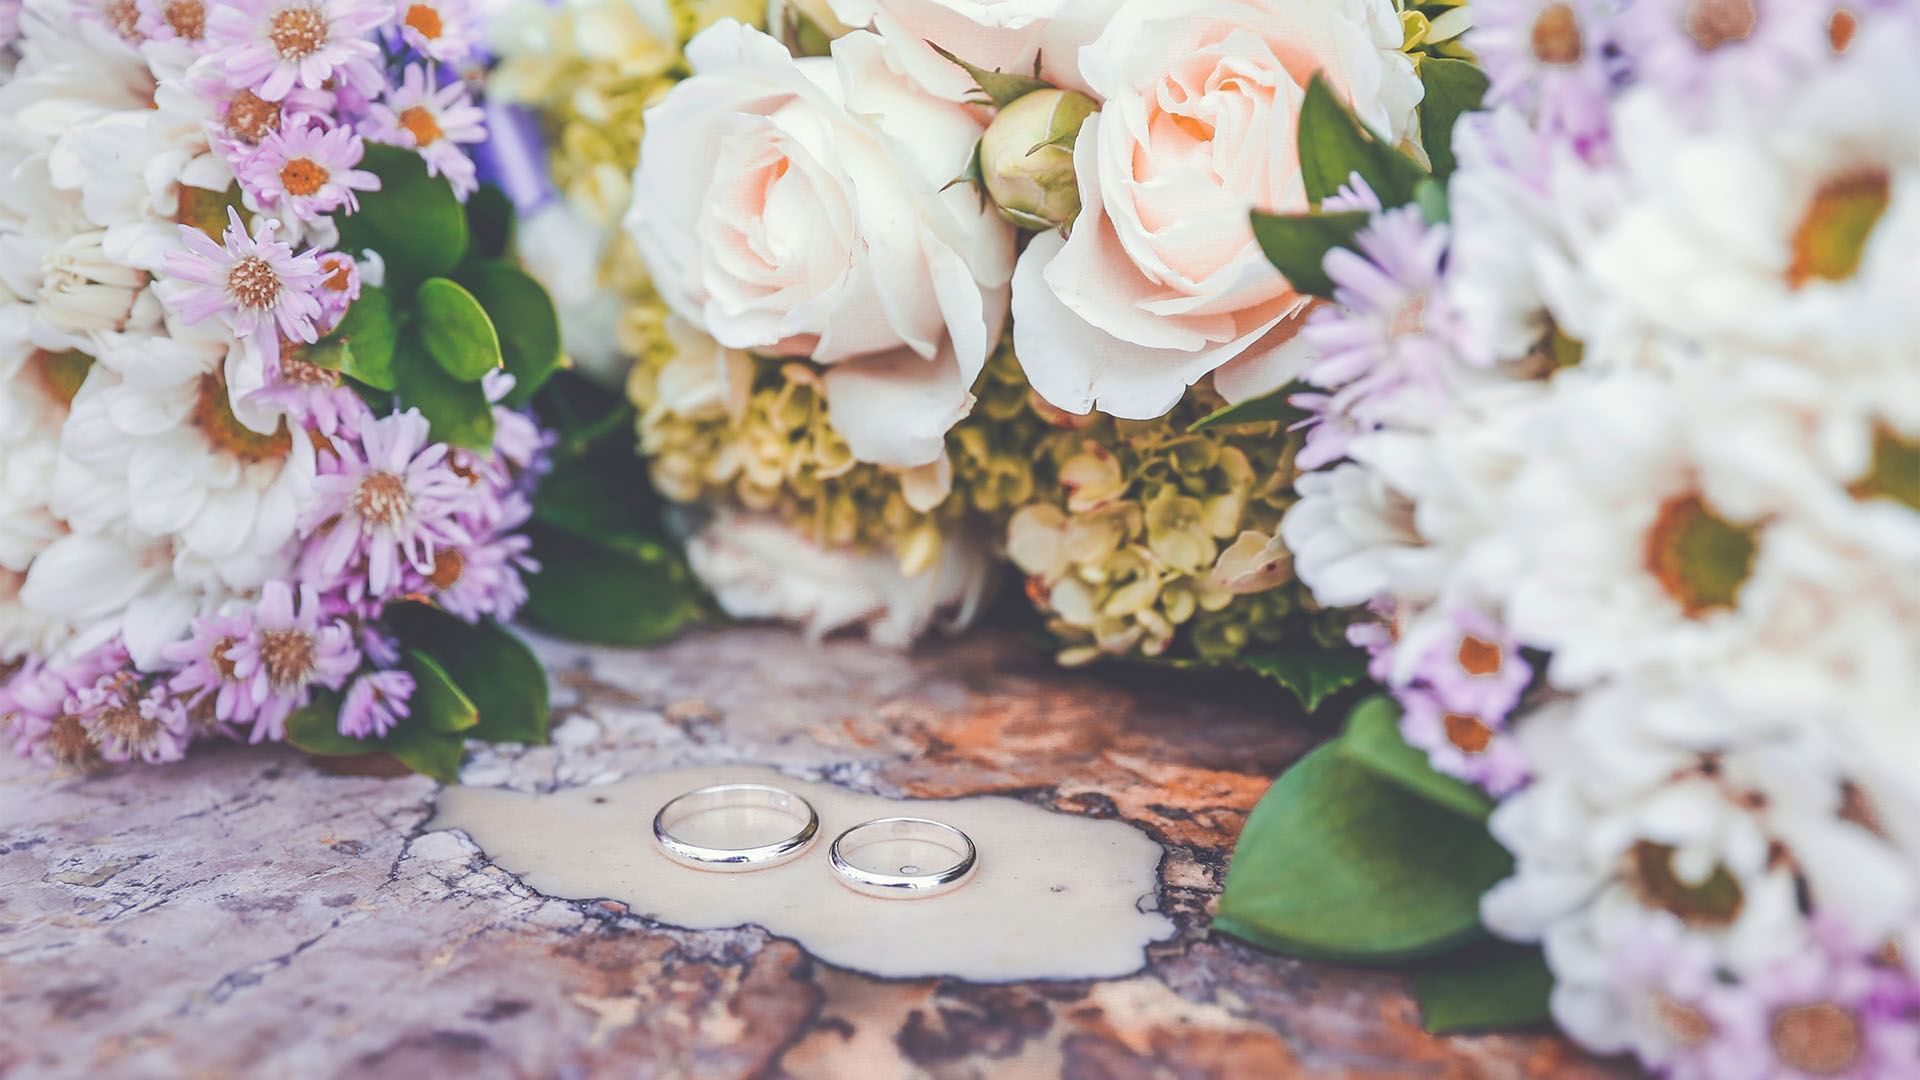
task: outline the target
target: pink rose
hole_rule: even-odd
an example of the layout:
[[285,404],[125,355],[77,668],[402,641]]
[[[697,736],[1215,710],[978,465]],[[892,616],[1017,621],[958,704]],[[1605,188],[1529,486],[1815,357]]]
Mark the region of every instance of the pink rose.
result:
[[991,71],[1032,75],[1038,63],[1042,78],[1068,88],[1084,89],[1074,62],[1080,47],[1096,38],[1122,0],[828,0],[836,17],[848,26],[873,28],[897,55],[899,66],[928,90],[956,102],[979,96],[971,76],[933,49],[934,44],[964,61]]
[[821,366],[832,421],[859,460],[899,467],[926,466],[942,456],[945,432],[971,409],[971,386],[1005,325],[1014,232],[970,190],[946,185],[963,171],[983,128],[973,110],[929,94],[897,70],[877,36],[859,31],[836,40],[831,57],[794,59],[774,38],[727,20],[698,35],[686,52],[696,73],[650,110],[626,226],[671,309],[728,348],[811,360]]
[[1159,0],[1125,0],[1098,39],[1078,53],[1079,72],[1104,108],[1081,128],[1074,158],[1083,209],[1067,238],[1048,232],[1034,237],[1015,271],[1013,308],[1016,347],[1032,386],[1051,403],[1070,412],[1102,411],[1125,418],[1155,418],[1173,408],[1188,386],[1213,372],[1220,392],[1235,401],[1277,389],[1296,375],[1307,360],[1295,336],[1307,303],[1267,262],[1251,234],[1249,211],[1294,212],[1308,209],[1297,153],[1297,114],[1310,78],[1320,73],[1368,126],[1397,140],[1407,136],[1422,89],[1409,60],[1399,50],[1403,33],[1390,0],[1203,0],[1175,5]]

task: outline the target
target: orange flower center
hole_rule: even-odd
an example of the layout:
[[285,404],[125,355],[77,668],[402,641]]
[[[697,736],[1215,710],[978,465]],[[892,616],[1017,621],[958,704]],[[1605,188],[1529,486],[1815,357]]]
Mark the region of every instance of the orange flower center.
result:
[[263,664],[272,683],[278,687],[291,688],[301,686],[313,670],[315,655],[315,644],[311,635],[301,630],[287,629],[264,631],[261,636],[260,652]]
[[1530,37],[1531,48],[1536,58],[1545,64],[1570,65],[1579,61],[1583,54],[1583,38],[1576,14],[1568,3],[1556,3],[1545,8],[1534,22]]
[[282,168],[280,174],[282,185],[288,194],[298,197],[310,196],[319,191],[329,180],[330,174],[327,169],[311,159],[302,157],[289,160]]
[[263,435],[242,424],[233,412],[224,380],[215,373],[202,377],[191,420],[215,450],[250,464],[285,459],[291,451],[291,438],[283,421],[273,434]]
[[1851,11],[1845,8],[1837,8],[1830,18],[1828,30],[1831,47],[1836,54],[1843,53],[1848,49],[1858,28],[1858,17]]
[[1451,712],[1444,715],[1443,722],[1448,740],[1457,748],[1470,755],[1478,755],[1487,749],[1494,737],[1494,731],[1476,716]]
[[69,407],[85,380],[93,362],[91,357],[74,349],[56,353],[37,349],[27,361],[26,373],[38,383],[49,399],[61,408]]
[[1750,575],[1757,548],[1757,529],[1721,519],[1696,493],[1670,498],[1660,509],[1645,541],[1645,566],[1689,618],[1735,606],[1740,588]]
[[163,8],[163,18],[169,27],[178,37],[189,40],[202,40],[205,32],[205,5],[203,0],[174,0]]
[[1831,178],[1818,189],[1791,239],[1792,260],[1787,273],[1788,284],[1796,289],[1815,279],[1841,282],[1852,277],[1859,268],[1867,242],[1890,203],[1890,178],[1885,168],[1869,167]]
[[1713,51],[1725,45],[1744,41],[1750,37],[1758,20],[1758,13],[1753,0],[1692,0],[1683,13],[1683,25],[1686,32],[1703,51]]
[[104,16],[118,34],[131,41],[139,41],[141,37],[138,28],[139,11],[135,0],[109,0],[103,10]]
[[226,130],[237,138],[247,142],[257,143],[278,129],[281,117],[280,104],[260,98],[250,90],[240,90],[229,103],[226,119]]
[[1489,676],[1501,672],[1504,651],[1497,645],[1472,635],[1464,635],[1457,653],[1457,660],[1462,670],[1471,676]]
[[1789,1008],[1778,1012],[1773,1019],[1771,1041],[1779,1061],[1799,1071],[1818,1076],[1837,1076],[1849,1072],[1857,1060],[1862,1048],[1862,1031],[1858,1020],[1853,1013],[1836,1005],[1824,1002]]
[[268,38],[282,59],[297,60],[309,56],[326,45],[329,39],[327,19],[317,7],[302,5],[283,8],[271,20]]
[[320,261],[329,271],[323,282],[324,287],[333,292],[346,292],[351,284],[352,260],[345,256],[335,254],[322,257]]
[[424,106],[415,105],[403,110],[399,116],[398,121],[401,126],[411,133],[418,147],[425,147],[439,140],[443,133],[431,111]]
[[434,569],[429,576],[431,582],[436,589],[444,590],[450,588],[459,581],[464,570],[464,560],[455,550],[436,551]]
[[408,8],[403,21],[406,26],[413,29],[424,38],[431,41],[440,37],[443,31],[442,19],[436,8],[430,4],[416,3]]

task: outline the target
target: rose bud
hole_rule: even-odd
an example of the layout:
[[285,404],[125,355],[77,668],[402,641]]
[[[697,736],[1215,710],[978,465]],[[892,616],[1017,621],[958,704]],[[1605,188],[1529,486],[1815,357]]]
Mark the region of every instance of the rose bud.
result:
[[1082,123],[1099,108],[1096,102],[1082,93],[1045,88],[1021,96],[999,111],[988,127],[980,145],[980,167],[985,188],[1003,216],[1022,228],[1043,230],[1068,227],[1081,209],[1074,164],[1074,144]]

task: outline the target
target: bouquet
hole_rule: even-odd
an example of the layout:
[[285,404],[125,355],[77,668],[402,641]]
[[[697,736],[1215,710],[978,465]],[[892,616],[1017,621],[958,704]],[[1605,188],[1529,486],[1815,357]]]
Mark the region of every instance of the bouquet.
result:
[[415,769],[451,780],[466,737],[525,740],[545,733],[545,677],[525,646],[499,626],[522,606],[533,562],[523,530],[551,440],[522,406],[561,362],[556,316],[542,289],[506,253],[511,214],[496,190],[480,188],[474,152],[486,148],[477,11],[464,0],[32,0],[0,8],[8,75],[0,95],[0,585],[0,723],[17,751],[52,766],[174,761],[198,738],[287,739],[321,754],[387,750]]
[[[1014,566],[1059,658],[1232,666],[1270,674],[1309,706],[1354,702],[1342,734],[1283,775],[1247,823],[1215,927],[1292,955],[1411,966],[1429,1027],[1464,1031],[1554,1019],[1584,1044],[1675,1076],[1906,1076],[1920,1059],[1920,728],[1920,369],[1916,369],[1915,128],[1903,116],[1920,29],[1910,4],[1776,0],[1205,0],[778,0],[769,6],[562,1],[503,16],[494,89],[525,106],[549,175],[523,243],[592,368],[624,380],[651,490],[603,475],[594,492],[626,495],[636,544],[684,536],[689,567],[725,610],[907,642],[939,621],[971,618],[995,565]],[[630,641],[677,626],[691,579],[660,576],[649,606],[584,631]],[[577,429],[598,438],[626,414],[609,405]]]

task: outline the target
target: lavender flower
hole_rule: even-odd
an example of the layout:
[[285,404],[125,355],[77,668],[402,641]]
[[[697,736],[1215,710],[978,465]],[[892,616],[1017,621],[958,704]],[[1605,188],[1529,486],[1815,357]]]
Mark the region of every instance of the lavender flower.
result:
[[358,440],[336,441],[338,469],[315,478],[315,500],[301,526],[310,537],[300,565],[308,580],[335,582],[350,568],[366,567],[365,591],[356,576],[349,597],[356,600],[366,593],[383,598],[402,583],[402,564],[425,576],[434,573],[436,549],[471,540],[455,519],[473,493],[470,483],[450,467],[445,444],[428,444],[429,424],[415,409],[366,423]]
[[235,648],[254,635],[253,619],[243,614],[204,616],[196,620],[190,637],[166,647],[162,654],[166,663],[177,666],[167,684],[170,691],[196,710],[210,703],[212,716],[222,724],[244,724],[253,720],[255,702],[246,682],[238,675]]
[[1503,718],[1515,708],[1532,677],[1532,669],[1509,634],[1492,619],[1477,610],[1461,608],[1442,624],[1445,633],[1431,635],[1432,640],[1414,654],[1412,668],[1397,681],[1424,685],[1446,709]]
[[180,291],[171,301],[189,324],[218,314],[238,336],[253,338],[267,357],[277,359],[279,336],[310,343],[318,339],[315,323],[321,309],[313,293],[322,280],[319,265],[312,252],[295,255],[289,245],[271,239],[279,225],[271,220],[263,221],[253,236],[248,235],[236,210],[228,208],[229,224],[219,245],[195,227],[179,226],[186,251],[169,251],[164,264],[167,274],[197,286]]
[[343,252],[325,252],[317,257],[324,277],[317,295],[322,307],[321,326],[330,332],[337,325],[353,302],[361,296],[362,276],[358,262]]
[[1477,53],[1489,79],[1486,106],[1513,105],[1531,113],[1541,129],[1565,137],[1586,153],[1605,146],[1610,86],[1604,25],[1596,0],[1474,0],[1474,26],[1464,40]]
[[49,767],[88,768],[100,760],[99,748],[79,717],[68,706],[76,693],[126,666],[128,657],[119,642],[115,641],[58,664],[32,660],[0,688],[0,716],[17,754]]
[[286,717],[310,702],[313,685],[338,690],[362,662],[347,625],[340,621],[322,622],[321,603],[313,585],[301,585],[296,608],[294,587],[283,580],[266,583],[253,617],[254,633],[231,648],[235,677],[244,684],[255,709],[251,743],[284,738]]
[[408,65],[399,84],[389,88],[383,98],[370,106],[369,137],[381,142],[417,150],[425,161],[430,174],[445,177],[463,200],[477,187],[476,166],[459,145],[484,141],[484,112],[472,104],[464,84],[456,81],[437,89],[421,65]]
[[1505,713],[1486,713],[1448,708],[1428,687],[1406,687],[1393,691],[1403,710],[1400,731],[1408,744],[1426,752],[1435,770],[1479,786],[1496,797],[1503,797],[1523,786],[1529,775],[1526,755],[1507,727]]
[[472,54],[481,42],[479,24],[469,0],[395,0],[399,37],[409,46],[430,59],[447,63],[459,62]]
[[379,85],[378,47],[369,36],[386,22],[392,11],[380,0],[226,0],[208,16],[206,31],[212,50],[210,56],[232,87],[249,89],[266,101],[280,101],[297,85],[313,91],[331,82],[367,88]]
[[481,539],[445,548],[438,553],[433,573],[421,582],[421,592],[431,588],[436,603],[451,614],[471,623],[486,618],[510,621],[528,597],[522,574],[537,572],[538,564],[530,555],[531,541],[527,536],[511,531],[523,525],[531,513],[524,497],[513,495],[494,525],[495,531]]
[[354,680],[348,690],[338,717],[338,732],[348,737],[358,739],[377,738],[385,735],[403,719],[409,716],[409,701],[416,687],[414,678],[405,671],[389,670],[366,673]]
[[[359,208],[354,192],[379,190],[381,181],[373,174],[356,168],[365,153],[362,141],[351,129],[343,127],[328,128],[309,120],[286,126],[266,137],[240,170],[240,180],[264,207],[286,210],[302,221],[312,222],[343,207],[352,212]],[[353,261],[346,259],[350,273]]]
[[1834,52],[1828,27],[1835,6],[1796,0],[1637,0],[1614,18],[1615,37],[1634,79],[1660,87],[1680,108],[1728,97],[1769,99],[1778,97],[1821,66]]
[[185,708],[159,687],[150,692],[143,689],[139,676],[124,669],[105,676],[71,696],[65,706],[97,746],[103,759],[115,763],[139,759],[154,765],[181,759],[191,737]]
[[215,0],[138,0],[136,7],[138,14],[137,28],[142,37],[151,41],[166,41],[177,40],[197,43],[205,39],[208,9]]

